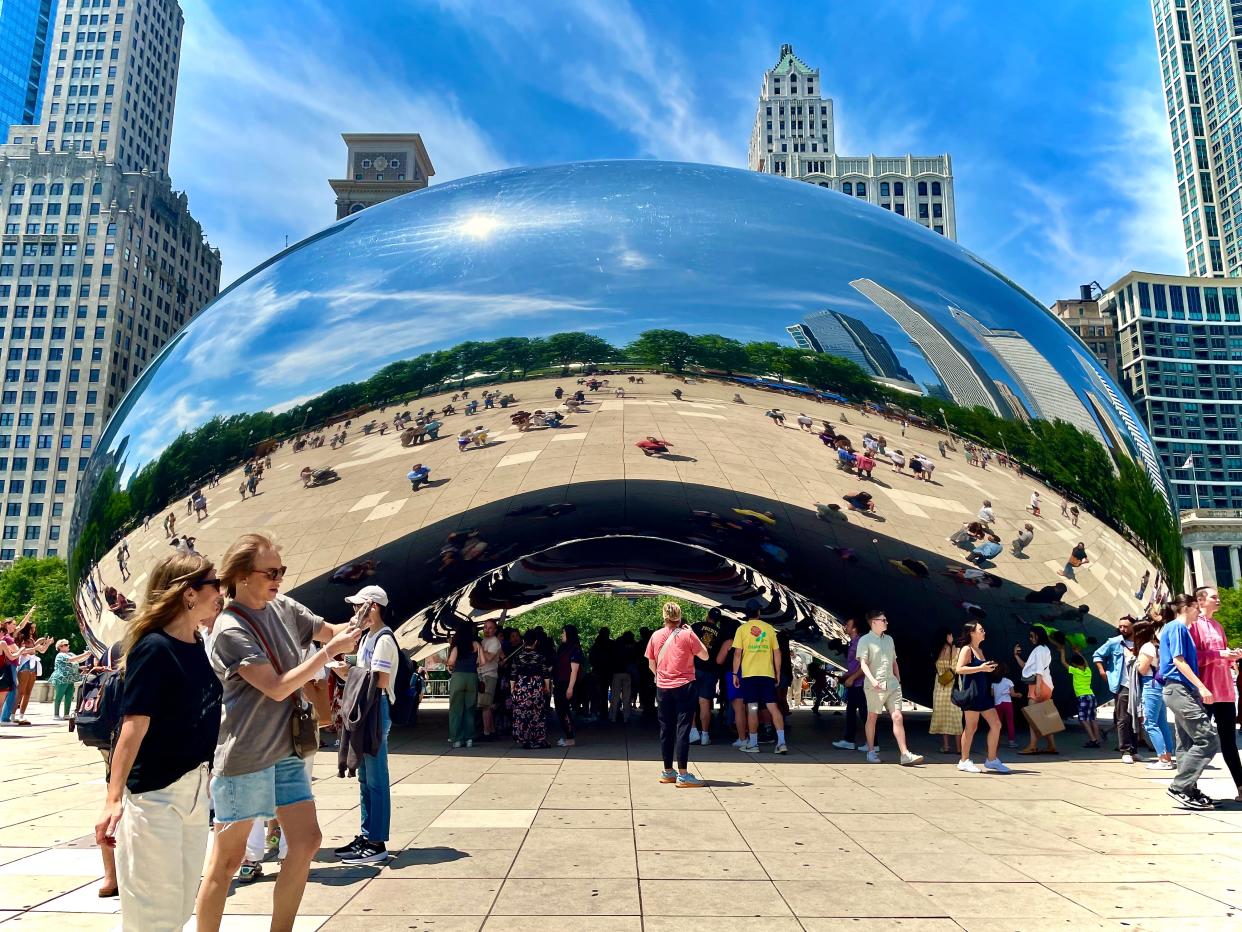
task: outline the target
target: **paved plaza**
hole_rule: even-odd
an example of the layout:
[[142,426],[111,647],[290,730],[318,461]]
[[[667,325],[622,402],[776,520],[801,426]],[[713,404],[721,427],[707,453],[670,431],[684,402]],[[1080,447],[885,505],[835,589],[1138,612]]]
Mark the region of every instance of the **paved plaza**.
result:
[[[859,754],[832,749],[842,718],[795,711],[788,757],[745,757],[723,743],[693,750],[692,765],[709,783],[699,791],[659,784],[655,729],[586,726],[572,750],[522,751],[505,742],[447,751],[445,708],[424,708],[419,726],[393,734],[393,859],[383,868],[338,866],[329,850],[353,838],[359,827],[357,783],[336,777],[335,752],[320,752],[314,784],[325,844],[306,891],[298,929],[443,932],[580,930],[594,932],[692,932],[727,928],[758,932],[913,929],[932,930],[1221,930],[1237,927],[1242,909],[1242,807],[1205,813],[1174,812],[1163,792],[1168,776],[1079,751],[1075,733],[1062,742],[1068,757],[1021,762],[1012,776],[963,774],[925,738],[926,720],[913,715],[914,747],[930,759],[920,768],[865,764]],[[34,727],[0,731],[0,922],[15,929],[92,932],[114,928],[118,901],[96,898],[101,863],[91,840],[104,793],[102,763],[37,704],[30,709]],[[233,891],[227,907],[226,932],[264,931],[275,862],[261,881]],[[1229,782],[1219,760],[1202,787],[1214,795],[1225,795]],[[880,747],[892,758],[892,743],[882,725]]]

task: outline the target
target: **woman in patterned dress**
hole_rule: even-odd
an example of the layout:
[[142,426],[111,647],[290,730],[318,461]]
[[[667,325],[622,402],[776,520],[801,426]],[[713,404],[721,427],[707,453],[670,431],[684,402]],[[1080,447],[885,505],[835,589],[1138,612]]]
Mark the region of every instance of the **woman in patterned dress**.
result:
[[539,634],[533,629],[524,633],[522,645],[509,662],[510,672],[513,739],[525,749],[548,748],[547,733],[547,699],[551,692],[551,666],[539,647]]
[[[951,696],[954,683],[952,676],[955,665],[955,653],[953,632],[942,628],[938,641],[939,647],[935,662],[936,678],[933,685],[933,709],[929,734],[941,736],[941,753],[958,753],[960,739],[963,729],[962,711],[952,703]],[[944,673],[950,674],[947,684],[941,682]]]

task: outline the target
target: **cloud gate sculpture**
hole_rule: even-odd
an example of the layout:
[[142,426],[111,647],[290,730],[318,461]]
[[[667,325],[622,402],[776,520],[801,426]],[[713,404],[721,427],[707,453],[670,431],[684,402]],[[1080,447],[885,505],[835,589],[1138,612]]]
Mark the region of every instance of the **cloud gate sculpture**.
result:
[[[1089,641],[1106,636],[1119,615],[1140,610],[1161,579],[1180,572],[1179,545],[1158,463],[1132,409],[1083,344],[1031,297],[959,246],[895,214],[812,185],[726,168],[652,162],[601,162],[502,172],[432,187],[350,216],[271,259],[229,289],[166,347],[119,406],[86,471],[73,521],[71,557],[83,627],[96,642],[113,640],[122,628],[108,586],[138,602],[150,569],[180,535],[217,559],[240,532],[263,528],[281,541],[291,594],[332,618],[344,617],[342,597],[364,579],[383,585],[393,598],[405,647],[440,638],[453,618],[490,618],[586,589],[662,591],[734,609],[757,597],[766,616],[829,652],[845,618],[882,606],[900,647],[908,696],[928,700],[936,629],[984,616],[992,656],[1005,659],[1034,623]],[[131,575],[123,581],[114,551],[124,540]],[[256,461],[264,467],[254,493],[241,494]],[[1090,561],[1066,568],[1079,542]],[[1029,524],[1032,540],[1013,545]]]

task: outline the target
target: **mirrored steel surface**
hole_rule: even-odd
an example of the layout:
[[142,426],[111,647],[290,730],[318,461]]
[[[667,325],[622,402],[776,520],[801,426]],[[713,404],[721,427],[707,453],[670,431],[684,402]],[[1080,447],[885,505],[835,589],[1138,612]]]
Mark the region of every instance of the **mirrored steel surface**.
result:
[[[101,597],[107,585],[138,601],[150,566],[169,550],[164,515],[213,557],[243,530],[267,529],[283,543],[291,594],[332,617],[344,617],[343,597],[364,579],[389,589],[407,647],[439,635],[447,619],[519,609],[582,588],[654,587],[736,607],[758,596],[769,616],[808,639],[838,636],[845,616],[885,607],[907,662],[908,692],[927,699],[932,678],[931,643],[937,626],[958,626],[973,605],[986,614],[992,655],[1006,658],[1032,622],[1099,639],[1120,614],[1139,610],[1155,584],[1136,592],[1164,531],[1124,526],[1125,502],[1081,500],[1078,526],[1060,510],[1061,491],[994,458],[986,470],[965,460],[966,414],[1021,425],[1059,419],[1077,429],[1073,445],[1098,448],[1095,473],[1149,477],[1154,526],[1169,527],[1163,478],[1138,419],[1084,345],[1030,296],[954,243],[887,211],[811,185],[725,168],[653,162],[603,162],[501,172],[434,187],[355,214],[287,250],[240,280],[171,342],[124,400],[87,468],[73,522],[73,563],[84,625],[101,641],[115,638],[122,624]],[[623,349],[654,328],[843,357],[889,390],[894,420],[844,405],[832,372],[820,379],[818,396],[752,346],[749,357],[727,342],[681,359],[675,345],[656,366]],[[931,483],[881,457],[870,481],[838,468],[837,453],[817,437],[826,419],[859,450],[866,432],[885,436],[887,449],[927,455],[936,467]],[[949,536],[974,518],[987,498],[1005,551],[984,565],[989,577],[981,589]],[[449,406],[437,439],[418,444],[391,425],[395,414]],[[558,426],[519,430],[512,414],[558,409],[557,386],[587,399]],[[245,459],[271,454],[255,497],[238,495]],[[495,389],[517,398],[512,405],[464,413],[465,403]],[[1030,603],[1025,596],[1060,581],[1067,585],[1062,606]],[[1057,575],[1079,540],[1092,557],[1069,581]],[[343,431],[344,446],[295,447],[295,439]],[[851,512],[843,497],[862,489],[873,495],[876,513]],[[331,466],[336,480],[305,488],[301,471]],[[648,456],[634,445],[650,435],[673,443],[664,455]],[[413,491],[405,476],[416,462],[431,466],[430,482]],[[541,356],[517,339],[555,334],[593,334],[552,339]],[[580,383],[590,364],[613,371],[595,391]],[[1036,540],[1016,557],[1009,543],[1031,521]],[[130,575],[122,581],[114,549],[124,536]],[[459,449],[458,432],[479,427],[489,436]],[[201,486],[207,514],[197,519],[186,501]],[[1041,517],[1027,510],[1033,490],[1044,496]],[[774,405],[786,413],[783,427],[764,414]],[[798,429],[802,411],[814,419],[812,431]]]

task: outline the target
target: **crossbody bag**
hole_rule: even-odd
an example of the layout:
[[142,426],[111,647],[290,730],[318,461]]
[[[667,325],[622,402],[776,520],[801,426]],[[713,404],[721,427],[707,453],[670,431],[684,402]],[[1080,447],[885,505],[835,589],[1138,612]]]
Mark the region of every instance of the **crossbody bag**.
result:
[[[319,738],[318,717],[312,705],[305,701],[300,687],[291,697],[293,704],[290,729],[293,742],[294,752],[298,757],[304,759],[312,756],[319,750]],[[257,621],[249,612],[234,601],[230,603],[227,609],[244,622],[258,641],[266,654],[272,667],[279,676],[285,672],[263,634]]]

